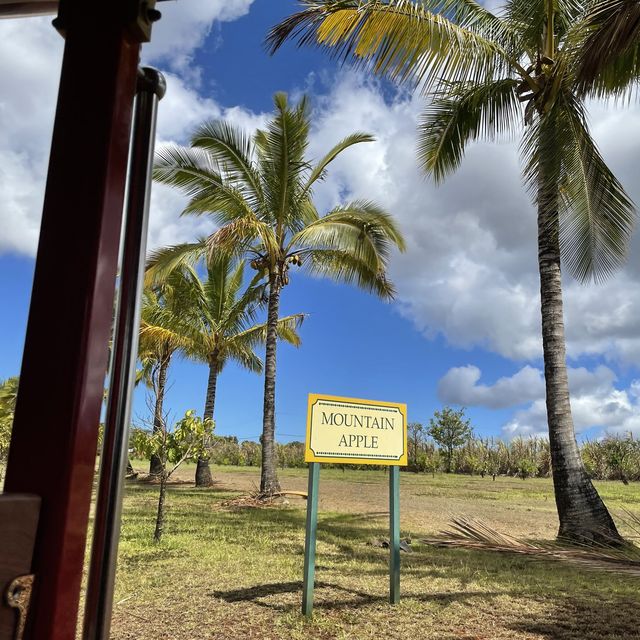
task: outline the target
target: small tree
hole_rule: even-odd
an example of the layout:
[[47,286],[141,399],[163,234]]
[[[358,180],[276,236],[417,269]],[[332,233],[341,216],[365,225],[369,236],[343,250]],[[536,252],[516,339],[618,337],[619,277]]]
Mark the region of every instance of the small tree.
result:
[[432,474],[432,477],[435,477],[435,473],[440,470],[441,462],[441,457],[435,447],[432,443],[425,443],[424,450],[419,455],[418,460],[419,470]]
[[472,430],[470,426],[470,420],[465,419],[465,409],[455,410],[448,406],[440,411],[435,411],[433,418],[430,419],[430,425],[428,429],[428,433],[444,451],[445,455],[446,463],[445,469],[447,473],[451,472],[453,454],[456,449],[466,443],[472,437]]
[[213,437],[214,423],[210,418],[203,419],[196,416],[194,410],[188,410],[182,419],[175,424],[173,430],[168,430],[166,426],[166,419],[161,420],[160,427],[153,432],[137,429],[132,432],[130,445],[135,455],[149,459],[155,455],[161,464],[160,481],[160,490],[154,536],[154,542],[160,542],[164,525],[164,511],[167,481],[183,462],[190,460],[196,460],[200,457],[205,455]]
[[534,459],[528,458],[522,458],[518,464],[518,471],[517,476],[524,480],[529,477],[535,477],[538,467]]
[[499,442],[496,444],[492,437],[491,441],[487,440],[487,472],[491,475],[494,482],[495,482],[497,476],[500,472],[501,466],[501,454],[504,448],[503,443]]
[[422,424],[417,422],[411,422],[407,424],[408,435],[408,444],[409,464],[409,468],[416,472],[421,471],[419,462],[421,449],[424,442],[424,428]]
[[250,441],[243,441],[241,444],[241,450],[243,458],[243,464],[247,466],[259,467],[261,463],[261,447],[258,443]]
[[631,432],[625,437],[621,437],[617,435],[607,435],[601,443],[605,453],[605,459],[607,463],[609,479],[622,481],[626,486],[629,482],[629,478],[633,476],[634,470],[634,451],[636,448],[636,443]]

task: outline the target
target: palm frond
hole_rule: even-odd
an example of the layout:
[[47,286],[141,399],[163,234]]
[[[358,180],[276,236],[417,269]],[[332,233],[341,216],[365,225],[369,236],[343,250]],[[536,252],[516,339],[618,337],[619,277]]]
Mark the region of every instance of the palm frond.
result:
[[[420,86],[427,89],[435,80],[485,82],[513,66],[506,52],[494,39],[499,24],[495,17],[467,3],[464,12],[461,3],[455,3],[460,9],[458,16],[466,18],[467,26],[461,26],[454,21],[456,14],[451,8],[454,3],[447,3],[450,13],[446,14],[439,11],[443,3],[425,3],[405,0],[303,0],[304,10],[286,19],[270,31],[266,42],[273,53],[288,39],[297,39],[300,45],[310,44],[327,48],[336,58],[352,61],[394,81],[412,87]],[[434,11],[428,10],[429,4],[433,5]]]
[[247,216],[228,223],[216,231],[207,238],[207,243],[210,259],[214,259],[216,252],[226,253],[230,255],[240,253],[257,240],[267,255],[277,255],[281,250],[272,226],[254,217]]
[[385,271],[392,246],[396,246],[402,252],[405,248],[404,240],[392,217],[374,203],[366,201],[356,201],[334,208],[331,212],[308,225],[291,239],[291,250],[297,252],[301,250],[302,254],[311,253],[317,249],[328,249],[351,254],[355,260],[374,271]]
[[611,540],[611,545],[573,545],[569,547],[556,542],[545,543],[524,541],[498,531],[480,520],[463,516],[452,518],[449,530],[442,531],[439,536],[423,539],[422,542],[434,546],[445,548],[457,548],[518,554],[545,561],[560,561],[579,566],[586,569],[602,571],[636,577],[640,577],[640,549],[632,545],[620,546],[618,541]]
[[225,333],[238,332],[243,330],[256,322],[259,309],[265,305],[267,300],[267,290],[268,284],[264,279],[261,274],[257,274],[240,295],[229,296],[225,305],[224,314],[221,318],[220,323],[220,327]]
[[204,123],[197,128],[191,139],[191,146],[206,150],[215,160],[217,164],[232,183],[241,183],[245,186],[244,193],[252,200],[253,206],[257,207],[261,204],[263,197],[259,173],[253,161],[254,152],[251,137],[238,127],[224,120],[212,120]]
[[204,149],[174,145],[166,145],[157,150],[153,173],[154,181],[175,187],[190,198],[183,212],[190,214],[211,214],[221,225],[229,221],[252,213],[248,194],[220,173],[220,168],[214,157]]
[[284,236],[288,228],[295,227],[298,217],[297,213],[300,203],[304,198],[302,194],[305,178],[310,168],[305,156],[308,145],[308,137],[310,127],[308,105],[305,97],[294,107],[289,106],[286,94],[278,92],[274,97],[275,115],[268,123],[264,135],[264,146],[259,145],[258,162],[263,181],[265,194],[265,205],[268,216],[264,220],[273,222],[276,240],[279,244],[284,242]]
[[230,274],[239,269],[242,271],[243,261],[239,261],[233,268],[233,257],[225,253],[220,254],[213,256],[209,254],[206,263],[206,278],[202,284],[204,296],[201,312],[206,319],[211,328],[219,327],[226,311],[227,300],[230,296],[229,288],[230,284]]
[[593,3],[590,10],[581,26],[585,36],[579,47],[578,68],[576,74],[578,87],[583,93],[594,91],[597,95],[620,94],[629,89],[637,88],[637,84],[640,79],[640,3],[636,0],[600,0]]
[[575,22],[580,19],[584,11],[584,2],[580,0],[555,0],[551,3],[547,0],[507,0],[504,9],[505,20],[517,31],[520,42],[520,46],[527,49],[531,52],[538,50],[545,52],[544,41],[547,31],[550,7],[553,7],[553,31],[555,38],[562,39]]
[[[296,330],[302,325],[305,318],[305,314],[300,313],[279,318],[277,328],[278,338],[287,342],[297,347],[301,345],[301,340]],[[229,344],[237,344],[252,348],[260,344],[264,344],[266,340],[267,327],[266,323],[261,323],[237,334],[229,342]]]
[[586,127],[585,121],[578,110],[570,107],[566,109],[568,142],[564,159],[564,180],[561,187],[560,242],[564,263],[572,275],[582,282],[590,278],[602,280],[608,277],[624,263],[631,235],[636,219],[635,207],[623,188],[604,161]]
[[166,144],[157,149],[153,170],[153,179],[157,182],[178,188],[185,196],[194,197],[213,186],[221,186],[222,178],[218,170],[218,166],[210,155],[203,150],[171,144]]
[[263,369],[263,363],[260,357],[253,351],[253,347],[241,344],[232,344],[227,346],[222,356],[221,369],[223,368],[227,360],[231,359],[245,369],[251,372],[258,373],[262,373]]
[[226,307],[231,307],[238,297],[238,294],[243,284],[245,271],[245,261],[240,259],[232,270],[229,273],[224,290],[225,294],[224,299],[224,303]]
[[183,210],[182,214],[205,215],[211,216],[217,225],[223,225],[243,217],[252,217],[255,211],[251,206],[250,202],[242,191],[229,184],[224,183],[204,190],[192,197]]
[[437,93],[427,108],[419,126],[419,159],[426,172],[432,174],[437,182],[441,181],[449,174],[457,169],[463,157],[468,142],[480,139],[492,140],[499,136],[512,134],[521,123],[519,117],[521,110],[516,90],[518,85],[516,80],[507,78],[483,84],[460,83],[450,86],[445,86]]
[[354,145],[366,142],[371,142],[376,141],[374,137],[366,133],[357,132],[351,134],[332,147],[319,162],[315,165],[305,183],[302,192],[303,197],[307,194],[315,182],[323,180],[326,175],[328,165],[341,153],[345,150]]
[[549,211],[551,224],[557,226],[563,263],[572,275],[582,282],[589,279],[602,280],[608,277],[624,262],[630,237],[636,218],[635,207],[620,184],[602,158],[587,128],[585,115],[581,103],[573,97],[563,94],[552,111],[528,129],[520,148],[526,161],[524,170],[525,180],[537,203],[544,202]]
[[335,280],[350,284],[355,283],[358,287],[377,295],[382,299],[389,300],[394,298],[395,290],[384,271],[377,271],[372,269],[357,258],[351,253],[346,251],[327,249],[315,249],[304,262],[304,266],[311,274],[330,277]]
[[206,238],[200,238],[196,242],[190,243],[185,243],[161,248],[151,252],[147,259],[145,277],[145,286],[149,287],[160,283],[165,280],[169,274],[186,266],[194,266],[203,259],[207,252]]
[[454,23],[462,28],[471,30],[487,39],[497,42],[506,49],[512,48],[520,35],[513,24],[488,9],[482,4],[474,0],[422,0],[422,6],[433,13],[437,13],[448,17]]

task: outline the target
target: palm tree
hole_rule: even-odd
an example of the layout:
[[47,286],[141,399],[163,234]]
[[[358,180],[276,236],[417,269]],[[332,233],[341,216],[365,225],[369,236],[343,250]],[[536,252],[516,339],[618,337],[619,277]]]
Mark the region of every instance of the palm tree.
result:
[[[255,323],[258,310],[264,303],[265,286],[253,281],[242,293],[246,262],[240,260],[234,265],[229,256],[222,255],[205,263],[206,278],[203,282],[197,276],[191,279],[190,312],[199,319],[190,336],[189,354],[208,365],[208,379],[204,407],[204,419],[213,419],[218,376],[230,359],[250,371],[262,373],[263,363],[255,352],[255,347],[266,340],[266,323]],[[174,270],[195,262],[205,254],[206,241],[196,243],[179,245],[162,249],[152,254],[147,262],[147,282],[151,283],[161,281]],[[296,330],[305,318],[302,313],[279,318],[277,326],[277,337],[299,347],[300,339]],[[199,456],[195,475],[196,486],[211,486],[212,478],[208,456]]]
[[[184,266],[173,271],[161,282],[145,287],[142,304],[139,343],[139,359],[142,365],[139,375],[153,391],[153,433],[161,432],[165,418],[164,407],[168,368],[174,355],[178,351],[188,355],[193,353],[194,336],[202,326],[202,319],[193,311],[191,294],[198,279],[197,273],[190,267]],[[158,456],[151,456],[149,475],[159,477],[162,472],[162,462]]]
[[537,207],[539,264],[547,413],[560,537],[575,540],[620,540],[613,521],[585,471],[576,442],[570,406],[566,364],[560,260],[579,281],[604,278],[623,262],[635,216],[633,205],[605,163],[589,133],[584,105],[577,87],[577,41],[584,28],[587,3],[576,0],[507,0],[500,14],[494,14],[474,0],[303,0],[304,9],[271,30],[268,40],[273,51],[290,37],[329,49],[342,60],[353,59],[356,63],[405,85],[419,88],[432,98],[420,124],[419,157],[426,171],[439,181],[459,166],[468,142],[523,131],[521,146],[525,182]]
[[286,94],[279,93],[274,96],[275,113],[264,130],[258,130],[252,138],[226,121],[205,122],[194,134],[189,147],[167,146],[159,150],[154,173],[155,180],[180,188],[190,199],[184,214],[211,214],[220,228],[208,238],[210,253],[234,251],[251,257],[251,266],[266,279],[268,300],[262,442],[261,492],[266,495],[280,490],[276,469],[275,432],[275,404],[277,324],[281,291],[289,282],[291,265],[302,267],[309,272],[356,284],[387,299],[393,296],[393,287],[385,275],[390,249],[394,246],[404,250],[404,242],[391,217],[371,202],[357,201],[336,207],[324,216],[319,214],[313,202],[313,186],[326,176],[327,167],[342,151],[356,144],[373,140],[371,136],[361,133],[352,134],[334,146],[315,165],[306,157],[310,125],[308,101],[304,98],[295,106],[289,106]]

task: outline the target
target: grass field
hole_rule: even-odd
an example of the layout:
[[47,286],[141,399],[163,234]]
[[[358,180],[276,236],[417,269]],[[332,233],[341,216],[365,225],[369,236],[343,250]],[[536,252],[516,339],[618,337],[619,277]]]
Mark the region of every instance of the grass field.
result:
[[[304,539],[305,501],[294,497],[286,504],[260,509],[222,507],[222,502],[250,490],[259,480],[257,469],[215,468],[216,486],[208,491],[192,488],[193,467],[184,467],[170,488],[164,539],[158,546],[152,540],[158,487],[135,481],[127,485],[114,612],[113,639],[288,639],[317,638],[356,639],[383,638],[490,640],[507,638],[577,640],[640,639],[639,580],[521,556],[462,550],[442,550],[419,544],[420,537],[440,531],[452,514],[479,517],[501,531],[531,539],[553,538],[557,524],[550,480],[481,479],[457,476],[401,474],[401,535],[412,537],[414,553],[402,555],[402,600],[398,606],[388,605],[388,551],[370,544],[373,539],[387,534],[387,479],[383,472],[325,470],[321,471],[315,615],[310,623],[299,616]],[[640,487],[618,483],[599,483],[598,488],[614,514],[624,508],[640,513]],[[306,490],[305,470],[282,470],[282,487],[292,490]]]

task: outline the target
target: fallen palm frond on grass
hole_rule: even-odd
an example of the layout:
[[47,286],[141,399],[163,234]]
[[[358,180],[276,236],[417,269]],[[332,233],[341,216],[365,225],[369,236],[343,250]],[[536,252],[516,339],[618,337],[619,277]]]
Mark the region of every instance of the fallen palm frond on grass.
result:
[[[586,568],[640,577],[640,548],[631,542],[623,546],[591,545],[580,545],[564,546],[558,542],[528,542],[499,532],[480,520],[462,516],[452,518],[449,530],[442,531],[440,535],[436,537],[421,539],[424,544],[444,548],[461,548],[473,550],[491,551],[520,554],[544,560],[558,560],[580,565]],[[640,518],[626,511],[628,517],[632,519],[636,527],[640,531]]]

